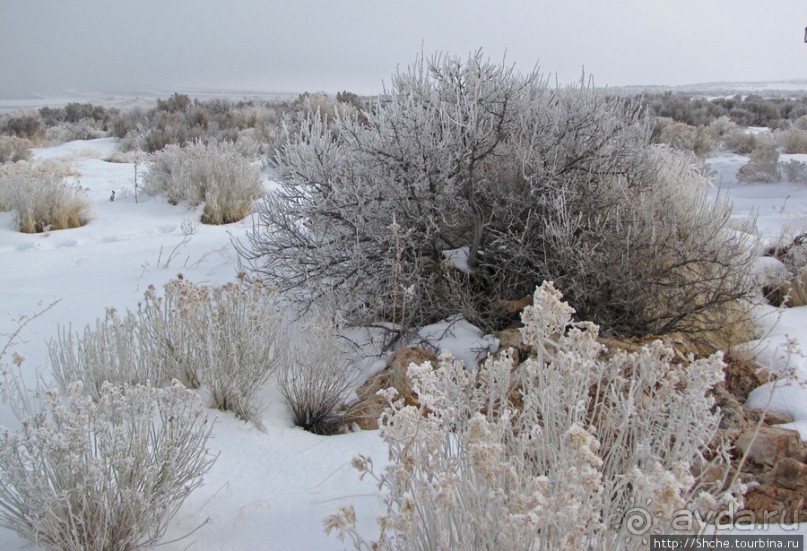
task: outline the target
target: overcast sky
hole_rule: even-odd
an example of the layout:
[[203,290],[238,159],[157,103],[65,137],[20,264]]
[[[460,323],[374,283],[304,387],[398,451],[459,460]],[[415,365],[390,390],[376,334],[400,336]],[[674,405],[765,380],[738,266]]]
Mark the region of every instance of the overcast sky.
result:
[[496,61],[503,57],[525,72],[537,65],[564,84],[578,79],[584,67],[598,85],[671,85],[723,81],[751,81],[807,79],[807,45],[803,40],[807,17],[806,0],[399,0],[224,0],[0,0],[0,97],[23,97],[31,93],[56,93],[66,90],[112,92],[222,88],[296,92],[308,90],[378,92],[397,66],[409,65],[421,50],[428,54],[438,51],[463,56],[479,48]]

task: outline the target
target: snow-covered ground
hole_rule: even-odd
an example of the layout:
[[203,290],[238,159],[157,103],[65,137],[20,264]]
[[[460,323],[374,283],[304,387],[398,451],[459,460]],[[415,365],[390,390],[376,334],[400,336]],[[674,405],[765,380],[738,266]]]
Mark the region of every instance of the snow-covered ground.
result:
[[[760,338],[739,347],[744,356],[755,359],[774,373],[786,375],[775,382],[769,383],[751,393],[747,405],[753,408],[769,408],[771,412],[791,415],[795,420],[784,427],[799,430],[803,440],[807,440],[807,306],[785,309],[780,309],[764,304],[757,307],[756,316]],[[765,244],[786,243],[798,235],[807,233],[807,185],[783,183],[738,183],[735,177],[737,170],[749,159],[739,155],[723,152],[708,161],[710,168],[715,171],[714,179],[717,192],[728,197],[738,218],[755,217],[757,228]],[[781,162],[790,160],[807,161],[807,155],[781,155]]]
[[[180,272],[195,283],[219,284],[234,280],[238,261],[230,239],[242,236],[252,224],[250,219],[227,226],[205,226],[198,222],[200,212],[166,204],[164,199],[140,195],[137,204],[133,193],[133,164],[113,164],[103,160],[114,150],[115,140],[101,139],[36,150],[35,159],[60,158],[70,160],[93,205],[92,221],[82,228],[31,235],[15,232],[12,213],[0,213],[0,334],[12,333],[20,316],[31,315],[55,300],[59,302],[25,328],[16,350],[27,358],[24,366],[27,379],[33,385],[37,370],[47,379],[47,341],[54,338],[61,325],[80,329],[104,315],[104,308],[134,309],[149,285],[159,287]],[[281,398],[269,384],[264,397],[269,406],[262,416],[266,434],[226,412],[208,411],[215,423],[210,445],[218,457],[203,486],[190,496],[170,526],[165,540],[174,540],[200,527],[187,538],[165,545],[164,549],[341,549],[347,546],[323,533],[322,519],[347,501],[355,505],[363,534],[372,535],[382,504],[373,480],[360,481],[349,461],[359,453],[372,456],[378,469],[386,461],[386,449],[375,431],[325,437],[316,436],[295,428]],[[709,161],[723,192],[733,200],[738,217],[755,211],[760,232],[771,241],[784,232],[793,235],[807,231],[807,186],[780,184],[738,185],[733,175],[746,158],[723,153]],[[759,308],[760,339],[746,346],[774,370],[790,367],[807,382],[807,307],[781,312],[769,307]],[[793,414],[803,438],[807,438],[807,390],[797,385],[777,385],[773,407]],[[26,544],[11,532],[0,530],[0,549],[22,549]],[[14,419],[7,410],[0,408],[0,424],[13,424]],[[768,402],[763,388],[752,396],[752,401]],[[479,334],[477,347],[495,345]],[[116,201],[108,200],[114,189]]]

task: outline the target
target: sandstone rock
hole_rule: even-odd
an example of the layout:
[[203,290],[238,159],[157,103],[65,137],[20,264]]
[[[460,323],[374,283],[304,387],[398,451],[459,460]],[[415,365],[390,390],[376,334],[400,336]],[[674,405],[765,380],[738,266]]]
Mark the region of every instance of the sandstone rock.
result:
[[730,354],[725,357],[726,369],[725,384],[728,390],[741,402],[745,402],[750,392],[756,388],[768,382],[768,373],[761,365],[754,361],[746,359],[734,354]]
[[383,371],[372,377],[357,390],[358,401],[350,407],[347,413],[348,418],[360,428],[366,430],[374,430],[379,428],[378,419],[387,406],[387,402],[376,394],[380,389],[395,388],[398,392],[398,397],[402,398],[408,404],[417,404],[417,399],[413,394],[410,381],[405,372],[411,363],[420,364],[430,361],[434,367],[438,365],[438,358],[433,353],[421,348],[407,347],[398,350],[391,356],[387,366]]
[[747,460],[757,465],[773,467],[786,458],[795,458],[799,460],[804,459],[804,448],[798,431],[763,425],[757,430],[747,430],[738,437],[735,443],[738,457],[747,453]]
[[793,458],[787,457],[779,461],[767,477],[769,483],[778,487],[797,492],[804,498],[807,498],[807,464]]
[[398,350],[391,356],[388,365],[388,387],[394,387],[402,397],[410,396],[412,393],[411,383],[407,375],[407,370],[410,364],[415,364],[420,365],[426,362],[430,362],[434,368],[439,364],[437,356],[433,353],[422,348],[412,347],[406,347]]
[[804,507],[805,500],[804,495],[792,490],[771,485],[759,485],[751,488],[744,496],[744,509],[754,513],[754,522],[761,524],[784,524],[793,525],[798,522],[807,522],[807,511]]

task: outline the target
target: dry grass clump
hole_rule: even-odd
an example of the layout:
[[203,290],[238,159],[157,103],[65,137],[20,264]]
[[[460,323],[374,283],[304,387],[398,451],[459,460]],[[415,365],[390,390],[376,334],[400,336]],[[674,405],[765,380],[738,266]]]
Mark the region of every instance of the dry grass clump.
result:
[[807,153],[807,130],[803,130],[798,128],[793,128],[776,133],[775,138],[777,145],[781,147],[784,154],[803,154]]
[[26,233],[38,233],[53,230],[76,228],[84,225],[89,220],[90,206],[85,193],[78,183],[66,180],[62,166],[37,165],[20,162],[0,168],[0,210],[14,210],[17,215],[19,231]]
[[33,145],[31,141],[25,138],[21,138],[13,136],[8,136],[0,135],[0,163],[2,163],[31,160],[31,149]]
[[225,142],[203,143],[198,141],[184,148],[174,145],[169,145],[155,155],[144,178],[145,191],[151,195],[165,194],[171,204],[183,203],[193,207],[205,202],[201,222],[209,224],[225,224],[239,221],[252,212],[252,202],[263,194],[259,169],[247,159],[233,143]]

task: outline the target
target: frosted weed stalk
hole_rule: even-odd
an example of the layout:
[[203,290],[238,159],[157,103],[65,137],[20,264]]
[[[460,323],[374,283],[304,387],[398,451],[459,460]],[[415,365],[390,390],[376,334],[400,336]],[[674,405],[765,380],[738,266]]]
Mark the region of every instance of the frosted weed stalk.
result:
[[739,488],[727,484],[727,447],[714,441],[720,416],[707,392],[722,378],[724,365],[719,354],[705,359],[674,364],[672,351],[657,341],[634,354],[621,353],[603,361],[595,324],[570,322],[573,310],[561,301],[561,294],[546,282],[534,293],[534,305],[524,310],[522,334],[533,354],[519,365],[509,352],[490,358],[474,374],[448,355],[442,355],[439,367],[410,365],[409,374],[420,406],[406,405],[389,390],[383,392],[390,405],[382,416],[380,434],[389,447],[391,461],[382,474],[375,474],[368,458],[359,458],[353,463],[364,475],[374,477],[385,494],[386,512],[379,520],[381,531],[378,541],[370,544],[355,530],[355,514],[349,505],[327,519],[325,527],[351,539],[358,548],[405,549],[616,549],[636,546],[623,522],[628,511],[637,504],[648,507],[662,533],[675,533],[670,523],[676,510],[718,510],[737,500]]

